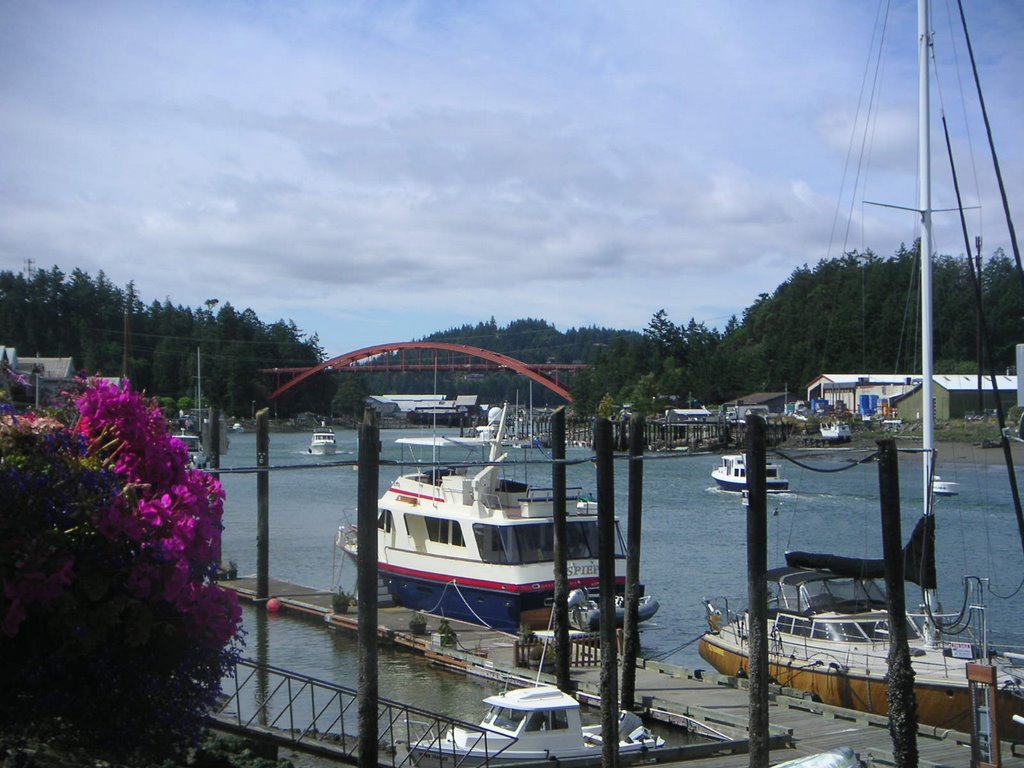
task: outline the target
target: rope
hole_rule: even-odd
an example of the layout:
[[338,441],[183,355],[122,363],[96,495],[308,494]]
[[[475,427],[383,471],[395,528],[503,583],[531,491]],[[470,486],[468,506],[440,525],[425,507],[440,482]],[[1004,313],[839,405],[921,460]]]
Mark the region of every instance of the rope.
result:
[[803,469],[814,472],[823,473],[835,473],[850,470],[862,464],[868,463],[875,460],[878,455],[878,451],[873,452],[867,456],[857,461],[849,461],[846,466],[831,468],[815,467],[776,450],[773,454]]
[[659,661],[663,660],[687,648],[702,638],[705,633],[701,633],[701,634],[690,640],[672,649],[648,657],[650,660]]

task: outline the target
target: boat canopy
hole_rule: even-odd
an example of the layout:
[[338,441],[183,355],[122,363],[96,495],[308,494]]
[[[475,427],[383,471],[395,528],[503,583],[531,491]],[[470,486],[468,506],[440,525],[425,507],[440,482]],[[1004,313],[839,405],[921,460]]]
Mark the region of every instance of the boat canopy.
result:
[[884,586],[875,579],[840,575],[832,573],[791,568],[780,568],[769,572],[768,576],[771,581],[779,583],[777,590],[771,590],[769,601],[769,610],[789,611],[808,616],[821,613],[857,613],[886,608],[886,598]]

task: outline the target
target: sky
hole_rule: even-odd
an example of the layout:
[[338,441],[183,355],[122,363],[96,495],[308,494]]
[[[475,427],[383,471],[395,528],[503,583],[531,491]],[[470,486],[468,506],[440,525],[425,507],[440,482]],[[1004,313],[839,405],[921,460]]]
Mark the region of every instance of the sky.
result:
[[[866,201],[914,208],[917,201],[917,3],[834,0],[480,1],[168,1],[0,0],[0,270],[80,269],[124,287],[133,282],[140,299],[197,307],[210,299],[253,310],[266,322],[287,319],[318,339],[329,356],[487,320],[545,319],[561,330],[592,326],[642,330],[660,309],[677,325],[692,319],[718,329],[800,268],[857,248],[888,256],[917,236],[917,215]],[[967,57],[952,0],[936,0],[933,24],[938,75],[931,102],[948,114],[971,236],[982,234],[984,254],[1010,246]],[[967,18],[1011,208],[1024,205],[1024,90],[1024,4],[1016,0],[967,1]],[[936,214],[936,251],[960,256],[965,251],[956,216]],[[934,208],[955,206],[948,175],[936,161]],[[946,157],[935,131],[933,155]]]

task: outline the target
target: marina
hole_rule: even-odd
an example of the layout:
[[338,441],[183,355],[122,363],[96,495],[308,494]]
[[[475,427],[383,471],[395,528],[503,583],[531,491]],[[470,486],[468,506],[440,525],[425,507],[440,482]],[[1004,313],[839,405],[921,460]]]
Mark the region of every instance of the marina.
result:
[[[673,595],[640,633],[645,669],[691,670],[694,677],[713,674],[697,653],[696,643],[707,627],[701,596],[726,596],[736,604],[745,603],[743,522],[745,510],[738,494],[722,492],[708,479],[717,455],[682,455],[675,453],[645,455],[643,577],[653,592]],[[337,461],[308,465],[305,435],[294,433],[273,433],[269,465],[281,469],[270,476],[270,572],[290,583],[313,585],[326,605],[336,584],[352,592],[354,565],[339,556],[332,537],[339,524],[355,522],[354,432],[340,431]],[[961,482],[962,492],[938,523],[951,534],[938,540],[940,560],[972,568],[990,582],[987,610],[993,645],[1021,648],[1021,597],[1012,594],[1021,559],[1004,476],[992,453],[973,445],[939,446],[948,465],[944,475]],[[877,466],[857,463],[849,451],[803,451],[799,458],[802,466],[833,470],[849,465],[848,471],[824,473],[788,464],[792,490],[770,497],[770,560],[778,565],[787,549],[820,549],[839,530],[849,531],[844,554],[880,554]],[[227,491],[223,558],[235,560],[239,574],[255,571],[255,480],[251,474],[221,475]],[[274,662],[285,668],[300,667],[350,685],[355,679],[355,658],[302,662],[313,650],[309,639],[286,639],[274,647]],[[478,707],[480,696],[424,685],[437,709],[453,713],[468,705]],[[900,469],[909,529],[914,514],[912,498],[921,486],[916,454],[907,454]],[[256,437],[242,432],[223,466],[252,466]],[[593,465],[584,462],[570,467],[569,485],[594,487]],[[385,461],[398,461],[392,437],[430,433],[411,431],[381,434]],[[550,474],[550,464],[544,461],[515,468],[538,483]],[[617,509],[625,510],[626,465],[615,463]],[[940,589],[955,597],[960,586],[945,570],[940,575]],[[382,492],[400,468],[384,465],[380,477]],[[462,645],[477,647],[470,630],[458,630]],[[570,458],[588,458],[589,449],[569,449]],[[246,628],[264,612],[246,613]],[[404,675],[401,694],[408,695],[409,677]],[[505,636],[505,652],[509,654],[514,637]],[[706,705],[721,709],[703,690]],[[732,709],[745,712],[745,696]],[[462,710],[463,717],[472,721],[475,712]],[[381,609],[381,622],[394,609]]]
[[[749,764],[745,745],[749,695],[743,679],[644,659],[638,663],[636,697],[646,718],[664,725],[654,733],[669,734],[665,764],[735,768]],[[795,690],[772,686],[770,707],[771,757],[773,763],[824,752],[840,746],[849,746],[864,759],[883,765],[892,763],[886,718],[818,703]],[[520,687],[540,681],[552,683],[551,675],[515,664],[516,637],[461,622],[454,623],[459,641],[456,647],[443,647],[430,633],[423,635],[408,631],[411,610],[393,607],[379,609],[379,641],[420,655],[436,668],[441,689],[451,684],[442,677],[447,670],[492,683],[495,693],[505,686]],[[328,646],[354,634],[359,625],[356,616],[332,614],[330,593],[275,580],[270,583],[274,611],[268,621],[299,625],[305,643]],[[922,766],[966,766],[969,761],[969,734],[939,728],[922,728],[918,738]],[[598,669],[589,666],[572,669],[577,698],[592,705],[598,704]],[[243,578],[224,583],[249,602],[255,594],[255,579]],[[1024,766],[1024,747],[1004,745],[1003,766]],[[451,716],[470,721],[479,703],[479,696],[451,710]],[[681,743],[680,733],[705,736],[695,743]],[[267,622],[266,608],[247,608],[247,616],[260,613]]]

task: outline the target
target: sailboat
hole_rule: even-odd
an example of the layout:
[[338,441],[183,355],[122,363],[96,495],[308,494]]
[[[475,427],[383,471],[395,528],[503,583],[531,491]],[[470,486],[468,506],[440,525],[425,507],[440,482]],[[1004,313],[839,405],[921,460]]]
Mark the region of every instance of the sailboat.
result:
[[[768,571],[769,673],[780,685],[811,692],[824,703],[884,715],[888,712],[887,691],[889,627],[882,562],[813,554],[789,552],[786,566]],[[924,613],[908,617],[908,637],[915,677],[918,723],[969,733],[972,729],[972,704],[967,672],[968,664],[985,665],[997,690],[997,733],[1001,739],[1024,739],[1024,681],[1016,654],[996,655],[987,647],[984,614],[980,613],[982,628],[973,641],[965,632],[951,641],[942,631],[944,621],[937,601],[934,550],[935,435],[931,407],[923,410],[923,484],[924,512],[905,551],[906,577],[924,588]],[[931,216],[928,72],[930,30],[927,0],[920,0],[918,25],[920,78],[919,135],[919,190],[922,310],[923,403],[934,402],[932,339],[931,254]],[[749,665],[748,614],[730,612],[728,605],[704,600],[710,631],[701,637],[699,654],[721,673],[741,676]],[[975,593],[968,605],[980,606],[981,580],[967,579]]]

